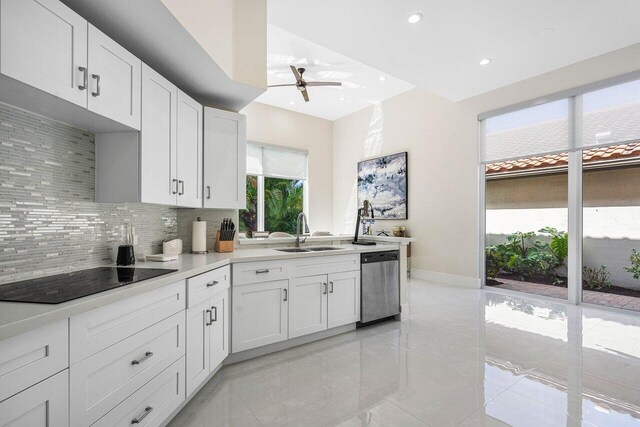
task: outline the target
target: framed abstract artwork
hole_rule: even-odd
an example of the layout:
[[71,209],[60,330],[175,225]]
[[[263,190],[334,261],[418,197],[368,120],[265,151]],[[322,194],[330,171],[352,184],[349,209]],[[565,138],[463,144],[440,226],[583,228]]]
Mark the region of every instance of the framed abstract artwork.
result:
[[408,218],[408,171],[407,152],[394,154],[362,161],[358,163],[358,206],[362,206],[363,200],[368,200],[373,207],[375,219],[386,219],[403,220]]

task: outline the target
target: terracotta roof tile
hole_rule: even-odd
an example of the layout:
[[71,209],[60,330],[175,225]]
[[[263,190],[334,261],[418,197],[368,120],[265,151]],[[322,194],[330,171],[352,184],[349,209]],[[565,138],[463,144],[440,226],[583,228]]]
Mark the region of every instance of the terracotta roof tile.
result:
[[[512,160],[487,164],[486,169],[487,174],[498,173],[513,172],[544,168],[563,167],[568,165],[568,155],[564,153],[562,154],[554,154],[542,156],[537,156],[525,159]],[[607,147],[589,149],[583,150],[583,159],[585,163],[595,163],[616,160],[640,159],[640,143],[626,144]]]

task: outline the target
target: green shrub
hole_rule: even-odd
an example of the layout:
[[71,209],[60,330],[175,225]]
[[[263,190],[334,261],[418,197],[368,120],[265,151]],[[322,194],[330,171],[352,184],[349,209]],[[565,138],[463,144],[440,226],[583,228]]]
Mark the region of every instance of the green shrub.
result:
[[546,227],[538,231],[541,232],[540,233],[551,236],[551,240],[549,244],[549,247],[554,256],[556,257],[558,268],[565,265],[565,260],[568,255],[568,233],[558,230],[552,227]]
[[488,278],[495,278],[501,273],[518,276],[520,280],[534,280],[553,279],[555,284],[564,284],[564,278],[558,276],[557,270],[564,266],[568,251],[568,234],[551,227],[545,227],[538,232],[551,236],[551,242],[547,243],[536,238],[535,232],[517,232],[509,235],[504,243],[492,246],[486,247],[486,270]]
[[639,279],[640,281],[640,252],[639,252],[635,249],[633,249],[629,259],[631,263],[631,267],[626,267],[625,270],[631,273],[635,279]]
[[508,259],[503,251],[502,251],[496,246],[490,246],[485,249],[486,269],[486,275],[488,279],[494,279],[499,276],[500,273],[504,271],[507,265]]
[[599,267],[593,267],[583,266],[583,282],[585,286],[590,289],[600,289],[609,288],[613,286],[610,279],[611,275],[606,266],[603,265]]

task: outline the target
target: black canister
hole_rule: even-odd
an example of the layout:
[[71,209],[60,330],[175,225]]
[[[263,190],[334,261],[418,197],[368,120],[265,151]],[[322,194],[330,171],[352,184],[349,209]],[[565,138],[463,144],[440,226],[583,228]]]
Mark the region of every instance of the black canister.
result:
[[118,248],[117,260],[116,261],[117,265],[126,266],[135,264],[135,260],[134,249],[133,245],[120,245]]

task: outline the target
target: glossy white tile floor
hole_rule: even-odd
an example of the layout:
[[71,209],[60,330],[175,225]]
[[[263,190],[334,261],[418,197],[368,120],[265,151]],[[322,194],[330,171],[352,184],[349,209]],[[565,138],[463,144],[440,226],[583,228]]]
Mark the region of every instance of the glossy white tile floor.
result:
[[413,280],[411,284],[411,319],[403,322],[388,322],[224,368],[213,381],[206,385],[172,422],[171,426],[322,426],[455,426],[489,426],[500,425],[535,426],[640,426],[640,317],[556,303],[525,296],[518,297],[492,292],[444,286]]

